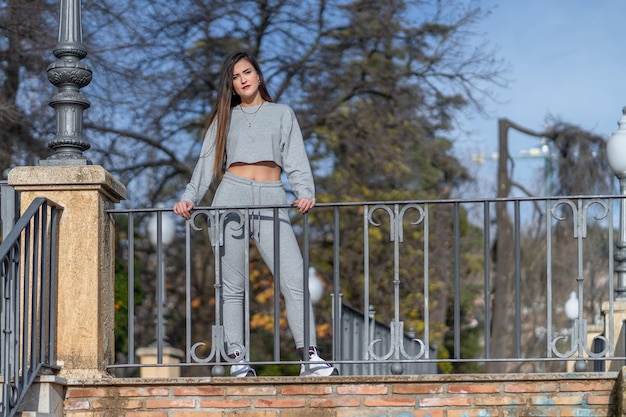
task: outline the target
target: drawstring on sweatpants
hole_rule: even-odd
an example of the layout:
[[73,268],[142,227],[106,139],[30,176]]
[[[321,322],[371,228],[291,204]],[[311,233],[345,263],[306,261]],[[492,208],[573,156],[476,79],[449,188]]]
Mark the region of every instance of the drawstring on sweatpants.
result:
[[[257,241],[260,241],[261,219],[261,209],[253,209],[252,212],[253,222],[252,233],[256,233],[256,237]],[[258,184],[252,183],[252,193],[253,205],[261,205],[261,198],[260,194],[261,192],[261,188]]]

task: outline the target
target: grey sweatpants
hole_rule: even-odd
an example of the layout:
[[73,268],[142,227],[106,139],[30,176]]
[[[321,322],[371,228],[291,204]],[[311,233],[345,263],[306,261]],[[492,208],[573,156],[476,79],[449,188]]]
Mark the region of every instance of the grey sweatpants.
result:
[[[254,241],[264,261],[274,275],[274,213],[272,209],[250,210],[249,223],[250,237],[244,236],[243,217],[241,213],[227,211],[222,230],[223,236],[219,243],[223,304],[223,321],[227,354],[231,354],[235,351],[245,352],[244,335],[244,294],[246,276],[245,265],[249,260],[244,257],[245,245],[249,245],[249,239]],[[304,312],[303,259],[288,216],[287,209],[279,209],[279,235],[280,289],[285,302],[289,326],[297,348],[304,348]],[[216,207],[231,207],[261,205],[286,205],[286,195],[281,181],[266,182],[249,180],[226,172],[218,187],[212,205]],[[316,345],[315,329],[311,303],[309,303],[310,317],[309,340],[311,347]]]

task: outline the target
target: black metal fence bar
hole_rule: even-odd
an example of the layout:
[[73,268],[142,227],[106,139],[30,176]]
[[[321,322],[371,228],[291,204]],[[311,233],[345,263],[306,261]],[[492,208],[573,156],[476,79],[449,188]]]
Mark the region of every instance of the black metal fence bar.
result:
[[[412,364],[423,364],[422,372],[440,372],[443,363],[453,367],[463,364],[509,363],[508,371],[546,368],[565,370],[566,362],[587,362],[597,369],[601,360],[622,360],[623,352],[614,352],[614,207],[624,197],[612,196],[373,202],[319,204],[304,217],[291,212],[304,256],[304,283],[309,281],[309,266],[325,251],[324,278],[332,298],[323,306],[329,310],[321,316],[332,326],[331,360],[346,372],[407,372]],[[117,256],[128,262],[128,351],[117,356],[121,359],[110,369],[140,368],[133,352],[138,340],[137,321],[147,314],[134,298],[140,263],[144,281],[153,270],[156,303],[154,323],[153,336],[159,353],[156,363],[141,366],[175,366],[162,360],[163,347],[170,343],[186,352],[178,367],[210,366],[216,372],[224,372],[225,359],[221,297],[220,245],[222,241],[223,217],[228,213],[239,213],[246,250],[243,257],[251,262],[250,228],[261,209],[284,210],[289,206],[248,207],[202,207],[194,210],[191,221],[175,220],[168,209],[109,210],[112,215],[129,218],[124,253]],[[279,291],[275,290],[272,300],[272,359],[258,359],[250,351],[252,332],[250,299],[245,300],[245,323],[246,355],[252,364],[290,364],[298,361],[284,360]],[[156,215],[158,236],[164,235],[162,221],[170,216],[178,232],[173,245],[146,245],[143,229],[148,217]],[[171,287],[180,276],[185,299],[184,307],[174,313],[184,316],[185,335],[172,340],[168,300],[177,297]],[[505,244],[510,247],[512,263],[508,266],[510,294],[502,294],[502,277],[497,274],[496,246]],[[209,306],[215,302],[213,320],[198,334],[199,305]],[[495,207],[504,206],[512,233],[507,243],[497,232],[503,221]],[[576,317],[566,317],[563,305],[570,290],[575,293],[578,303]],[[213,282],[214,293],[198,301],[198,282]],[[588,343],[589,323],[596,325],[598,316],[603,317],[603,330],[594,333],[593,347]],[[493,328],[494,316],[505,313],[507,320],[503,328]],[[210,233],[212,258],[200,244]],[[476,350],[468,353],[466,346],[469,336],[478,341]],[[449,322],[441,322],[445,303],[450,303]],[[274,263],[280,263],[280,245],[275,246]],[[275,267],[274,284],[279,286],[281,278]],[[306,327],[314,320],[306,314],[303,321]],[[609,311],[601,311],[602,303],[608,302]],[[217,268],[201,264],[210,259]],[[249,277],[252,272],[247,261],[245,274]],[[247,279],[246,293],[253,291]],[[179,250],[176,240],[184,246],[184,251]],[[361,225],[353,221],[362,215]],[[278,236],[277,221],[273,231]]]
[[[484,261],[483,274],[483,289],[491,288],[491,225],[490,206],[489,202],[486,201],[482,203],[483,213],[483,257]],[[489,341],[491,333],[491,322],[490,320],[492,316],[491,303],[491,291],[483,291],[483,300],[485,320],[483,322],[483,335],[484,355],[487,359],[491,357],[491,350]]]
[[56,367],[55,345],[56,313],[56,295],[58,256],[58,225],[62,208],[43,198],[36,198],[0,244],[0,276],[2,287],[2,304],[0,314],[0,324],[2,328],[2,338],[0,360],[0,370],[2,374],[2,393],[0,405],[0,416],[11,417],[15,415],[19,404],[28,389],[43,367]]

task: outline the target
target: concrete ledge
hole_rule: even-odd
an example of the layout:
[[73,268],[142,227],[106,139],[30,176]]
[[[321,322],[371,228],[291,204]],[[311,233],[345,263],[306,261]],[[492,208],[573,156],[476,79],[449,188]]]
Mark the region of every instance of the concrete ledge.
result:
[[135,417],[176,416],[225,416],[229,415],[330,417],[335,416],[389,416],[396,415],[441,417],[522,415],[549,416],[581,415],[588,416],[622,416],[616,411],[624,396],[617,389],[622,372],[595,373],[499,374],[325,377],[321,378],[279,377],[236,378],[226,377],[141,379],[137,378],[125,378],[101,380],[68,379],[65,406],[65,417],[128,415]]
[[289,376],[266,376],[242,378],[224,377],[211,377],[147,378],[108,378],[102,379],[60,378],[68,386],[86,386],[103,384],[112,386],[139,385],[219,384],[232,385],[244,385],[275,384],[279,385],[300,384],[304,382],[308,384],[326,384],[330,381],[336,384],[357,383],[436,383],[440,384],[466,382],[480,383],[487,382],[501,382],[572,381],[608,380],[618,383],[618,379],[623,379],[622,372],[615,372],[556,373],[516,374],[462,374],[390,375],[370,376],[364,375],[350,376],[311,377]]

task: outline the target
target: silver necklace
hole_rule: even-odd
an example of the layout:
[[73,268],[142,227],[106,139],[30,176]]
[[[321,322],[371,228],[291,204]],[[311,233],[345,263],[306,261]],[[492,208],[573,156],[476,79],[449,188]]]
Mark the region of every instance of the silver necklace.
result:
[[[242,106],[240,104],[239,107],[242,112],[244,116],[244,117],[248,123],[248,128],[251,128],[253,122],[256,117],[257,114],[265,102],[264,100],[254,112],[248,113],[244,111]],[[252,117],[250,120],[247,115],[251,115]]]

